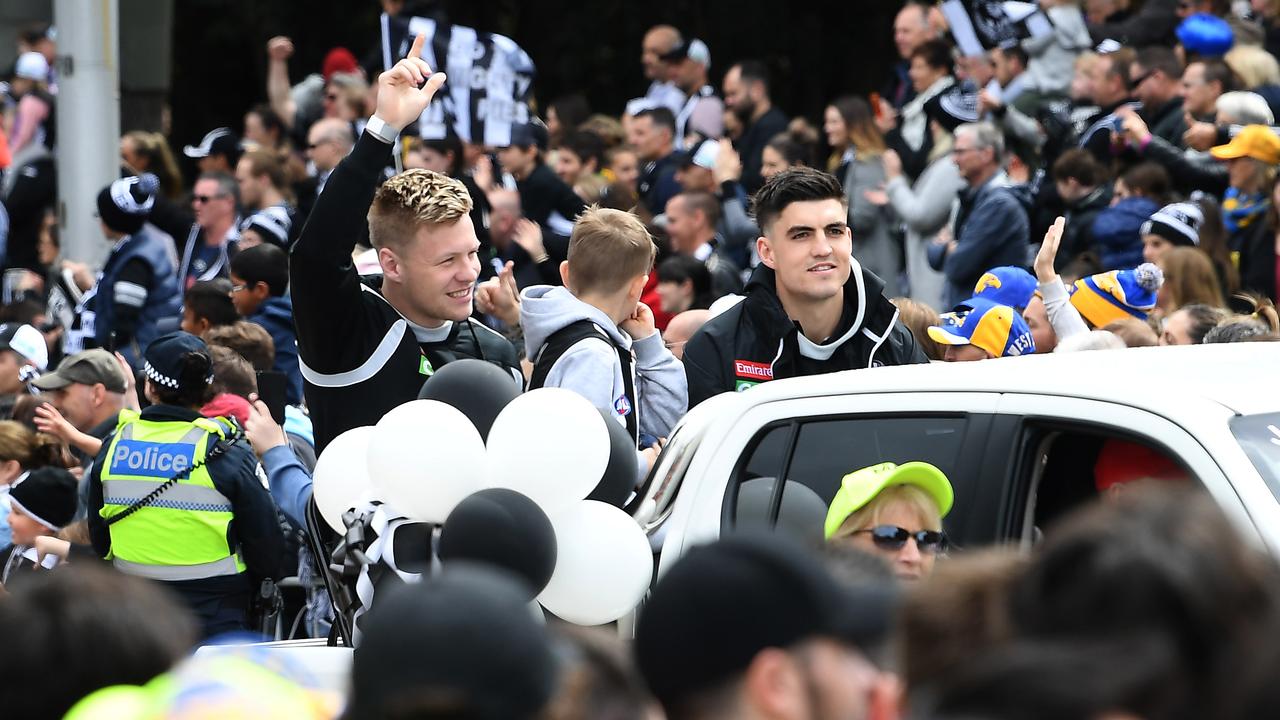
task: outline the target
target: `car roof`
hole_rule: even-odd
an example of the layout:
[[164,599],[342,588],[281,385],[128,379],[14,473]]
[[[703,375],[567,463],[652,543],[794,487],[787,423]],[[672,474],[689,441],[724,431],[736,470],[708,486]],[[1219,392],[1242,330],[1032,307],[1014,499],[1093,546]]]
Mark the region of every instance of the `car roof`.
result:
[[890,392],[980,392],[1054,395],[1103,400],[1161,411],[1164,415],[1177,415],[1202,402],[1215,403],[1241,415],[1280,411],[1280,342],[1257,342],[1192,346],[1139,348],[1058,353],[960,363],[936,363],[858,370],[764,383],[743,394],[746,405],[791,398]]

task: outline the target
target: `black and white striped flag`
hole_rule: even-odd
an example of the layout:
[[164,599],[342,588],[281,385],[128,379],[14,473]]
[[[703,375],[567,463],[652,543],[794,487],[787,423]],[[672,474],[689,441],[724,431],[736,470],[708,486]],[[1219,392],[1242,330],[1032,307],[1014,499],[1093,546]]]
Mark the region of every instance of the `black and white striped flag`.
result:
[[941,9],[950,27],[952,35],[963,55],[971,57],[984,54],[986,50],[1012,44],[1029,37],[1039,37],[1053,32],[1053,26],[1047,15],[1033,2],[1021,2],[1006,0],[944,0]]
[[533,61],[522,48],[508,37],[422,17],[396,18],[383,14],[381,18],[384,67],[389,68],[407,53],[417,35],[426,35],[423,57],[433,70],[444,70],[449,79],[419,120],[419,134],[425,138],[441,138],[451,129],[464,141],[498,147],[510,145],[511,125],[528,123],[533,114],[529,103],[535,71]]

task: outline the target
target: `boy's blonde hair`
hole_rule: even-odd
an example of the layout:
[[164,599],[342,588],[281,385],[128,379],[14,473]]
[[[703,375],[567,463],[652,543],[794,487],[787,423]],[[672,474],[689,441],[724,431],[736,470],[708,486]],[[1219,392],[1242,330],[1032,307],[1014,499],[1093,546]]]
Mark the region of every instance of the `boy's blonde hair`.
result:
[[636,278],[650,272],[656,255],[656,246],[643,224],[634,214],[625,211],[601,208],[594,204],[579,216],[572,232],[568,250],[568,271],[573,294],[599,293],[612,294],[620,291]]
[[400,251],[406,243],[416,237],[419,227],[453,223],[472,210],[473,202],[467,189],[460,181],[439,173],[421,169],[412,169],[399,174],[384,182],[376,193],[368,214],[370,240],[374,248],[390,247],[393,251]]

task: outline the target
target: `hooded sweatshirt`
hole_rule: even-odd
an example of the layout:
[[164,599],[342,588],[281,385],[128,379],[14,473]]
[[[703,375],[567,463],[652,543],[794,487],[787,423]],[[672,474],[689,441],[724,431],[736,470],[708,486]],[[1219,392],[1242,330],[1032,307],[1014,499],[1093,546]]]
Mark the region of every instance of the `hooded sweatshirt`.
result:
[[618,351],[634,353],[636,404],[639,410],[638,423],[640,433],[666,439],[687,408],[688,392],[684,368],[667,349],[659,332],[635,341],[617,326],[603,311],[578,299],[566,288],[541,285],[528,288],[521,295],[521,323],[524,330],[527,357],[535,361],[540,351],[552,334],[580,320],[589,320],[608,336],[612,345],[599,336],[583,339],[564,352],[549,369],[544,386],[568,389],[582,395],[594,406],[615,416],[619,423],[625,426],[625,412],[619,415],[618,408],[625,408],[625,387]]
[[294,326],[292,305],[289,296],[267,298],[248,319],[266,329],[272,338],[275,350],[275,358],[272,370],[285,374],[288,379],[286,390],[286,401],[288,405],[300,406],[303,401],[303,383],[299,365],[296,332]]

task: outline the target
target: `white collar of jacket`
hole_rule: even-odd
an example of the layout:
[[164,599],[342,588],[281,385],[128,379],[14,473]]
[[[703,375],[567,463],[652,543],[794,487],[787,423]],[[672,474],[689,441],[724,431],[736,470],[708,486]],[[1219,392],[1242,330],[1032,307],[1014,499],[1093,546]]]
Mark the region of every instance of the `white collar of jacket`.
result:
[[936,81],[925,90],[904,106],[901,113],[902,122],[901,127],[901,133],[904,140],[914,151],[923,146],[925,135],[928,129],[928,119],[924,111],[924,106],[928,101],[954,84],[954,78],[948,75]]

